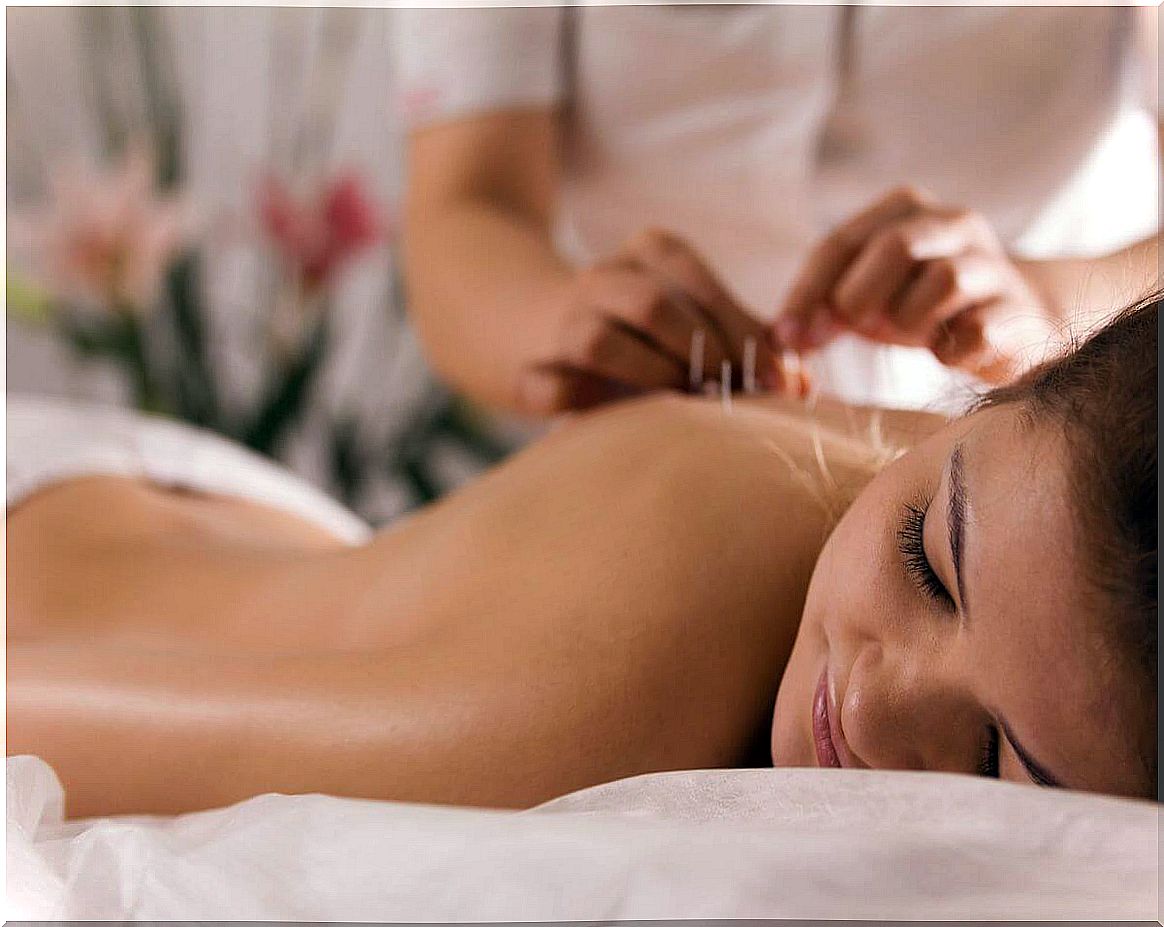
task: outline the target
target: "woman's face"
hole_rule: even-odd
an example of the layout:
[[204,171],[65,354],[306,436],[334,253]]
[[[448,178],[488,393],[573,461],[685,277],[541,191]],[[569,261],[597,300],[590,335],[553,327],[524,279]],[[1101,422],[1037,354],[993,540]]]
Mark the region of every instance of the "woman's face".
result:
[[850,508],[827,542],[812,577],[801,627],[778,694],[772,736],[772,755],[776,766],[843,766],[965,772],[1115,794],[1150,795],[1153,787],[1141,758],[1155,751],[1155,719],[1145,707],[1145,697],[1102,634],[1103,617],[1082,576],[1067,488],[1066,448],[1058,433],[1024,422],[1016,408],[1004,406],[974,414],[947,427],[881,473]]

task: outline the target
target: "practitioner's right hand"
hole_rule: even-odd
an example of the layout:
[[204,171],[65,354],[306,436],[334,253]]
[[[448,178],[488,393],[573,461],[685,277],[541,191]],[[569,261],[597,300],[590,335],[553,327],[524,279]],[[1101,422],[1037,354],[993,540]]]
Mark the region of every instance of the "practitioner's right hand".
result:
[[756,344],[756,382],[759,387],[778,391],[785,384],[781,368],[766,335],[768,328],[746,311],[687,242],[665,231],[649,230],[634,237],[615,255],[575,274],[548,329],[544,353],[521,371],[518,405],[529,414],[546,415],[589,407],[651,390],[685,390],[689,387],[691,350],[696,331],[703,330],[703,377],[719,380],[722,360],[732,362],[733,382],[740,385],[747,338]]

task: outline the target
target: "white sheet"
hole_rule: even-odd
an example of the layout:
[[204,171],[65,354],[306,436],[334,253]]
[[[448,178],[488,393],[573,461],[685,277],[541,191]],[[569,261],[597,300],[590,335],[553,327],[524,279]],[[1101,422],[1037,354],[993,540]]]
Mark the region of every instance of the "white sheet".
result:
[[1155,919],[1159,911],[1158,805],[934,774],[801,770],[684,772],[640,777],[573,794],[522,814],[304,796],[262,796],[228,808],[173,818],[131,818],[61,822],[61,786],[47,765],[32,757],[7,760],[9,918],[42,919],[444,921],[652,919],[656,918]]

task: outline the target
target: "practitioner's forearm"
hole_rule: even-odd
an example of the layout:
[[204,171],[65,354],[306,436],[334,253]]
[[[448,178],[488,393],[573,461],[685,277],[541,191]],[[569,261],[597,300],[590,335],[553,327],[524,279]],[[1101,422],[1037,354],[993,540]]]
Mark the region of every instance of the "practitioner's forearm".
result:
[[409,145],[409,184],[405,228],[405,271],[410,309],[431,363],[449,383],[486,404],[511,408],[517,405],[517,385],[521,370],[532,358],[545,356],[545,344],[554,328],[553,314],[572,270],[554,251],[551,230],[559,184],[558,123],[554,110],[517,108],[429,126],[414,132]]
[[1020,261],[1018,266],[1047,302],[1051,310],[1075,335],[1081,335],[1101,324],[1117,310],[1149,294],[1160,283],[1160,236],[1156,235],[1105,256],[1092,258]]
[[572,275],[571,269],[555,252],[545,225],[485,197],[466,197],[425,212],[424,204],[417,204],[410,213],[405,246],[410,309],[431,363],[447,382],[482,402],[502,408],[515,408],[517,379],[524,361],[544,353],[555,313],[563,302],[562,294]]

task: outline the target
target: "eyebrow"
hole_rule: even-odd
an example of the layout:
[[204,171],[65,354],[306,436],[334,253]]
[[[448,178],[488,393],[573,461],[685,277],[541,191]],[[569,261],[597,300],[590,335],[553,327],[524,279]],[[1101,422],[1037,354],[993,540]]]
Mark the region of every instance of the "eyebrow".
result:
[[948,534],[954,575],[964,619],[968,616],[968,606],[962,568],[964,547],[967,500],[964,466],[964,450],[963,445],[960,441],[954,448],[950,458],[949,481],[949,497],[947,511]]
[[999,725],[1027,773],[1034,783],[1045,787],[1062,788],[1062,782],[1048,771],[1045,766],[1033,759],[1029,753],[1020,744],[1008,724],[999,718]]

